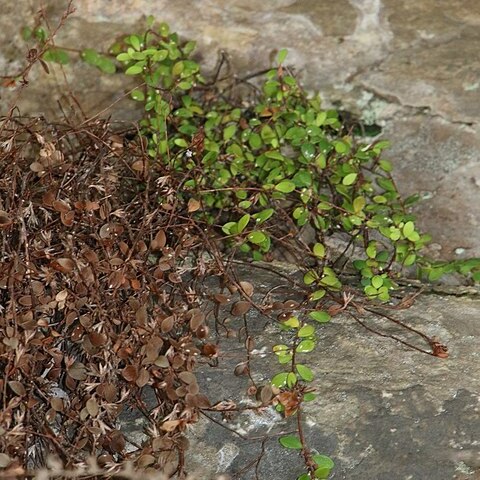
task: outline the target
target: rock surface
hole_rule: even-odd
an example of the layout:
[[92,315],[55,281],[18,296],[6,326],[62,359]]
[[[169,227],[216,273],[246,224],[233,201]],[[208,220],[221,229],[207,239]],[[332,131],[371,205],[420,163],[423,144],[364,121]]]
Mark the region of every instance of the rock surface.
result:
[[[408,348],[388,338],[384,338],[368,331],[348,315],[334,316],[332,322],[317,327],[317,346],[314,353],[299,355],[302,361],[313,369],[315,376],[312,385],[319,395],[315,401],[305,404],[305,430],[310,446],[334,459],[336,466],[332,479],[419,480],[474,479],[480,472],[480,395],[480,330],[478,324],[480,298],[478,290],[476,295],[465,296],[430,294],[421,295],[410,309],[389,311],[389,315],[447,344],[450,355],[448,359],[440,359]],[[298,452],[282,448],[278,442],[278,432],[291,432],[295,427],[295,417],[286,421],[270,407],[256,414],[250,409],[236,415],[227,423],[218,414],[210,413],[215,422],[204,417],[191,431],[187,462],[200,478],[207,480],[226,472],[234,478],[254,480],[256,466],[259,479],[292,480],[302,473],[302,462]],[[230,318],[227,326],[240,332],[239,338],[218,337],[220,352],[218,367],[200,366],[197,376],[202,392],[206,393],[213,403],[231,399],[241,406],[256,404],[246,393],[248,377],[234,377],[233,370],[237,364],[246,360],[240,319]],[[290,341],[287,333],[280,334],[276,323],[252,310],[248,314],[247,326],[256,343],[252,356],[252,378],[261,385],[286,368],[279,365],[272,351],[272,344]],[[255,280],[255,299],[259,302],[275,287],[273,300],[298,300],[299,296],[284,279],[264,270],[249,266],[240,268],[239,279]],[[413,336],[393,323],[370,314],[361,317],[368,327],[399,337],[423,349],[430,350],[419,337]],[[127,414],[123,421],[137,442],[141,437],[141,428],[134,426],[135,418]],[[297,273],[294,268],[285,266],[283,271],[292,279]]]

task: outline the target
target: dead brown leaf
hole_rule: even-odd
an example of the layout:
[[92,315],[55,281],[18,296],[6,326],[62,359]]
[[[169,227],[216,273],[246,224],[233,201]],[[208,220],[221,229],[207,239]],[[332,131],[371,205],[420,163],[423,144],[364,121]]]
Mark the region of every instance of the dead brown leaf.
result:
[[237,301],[232,307],[231,311],[232,315],[236,316],[240,316],[245,314],[250,310],[251,306],[250,302],[244,301]]

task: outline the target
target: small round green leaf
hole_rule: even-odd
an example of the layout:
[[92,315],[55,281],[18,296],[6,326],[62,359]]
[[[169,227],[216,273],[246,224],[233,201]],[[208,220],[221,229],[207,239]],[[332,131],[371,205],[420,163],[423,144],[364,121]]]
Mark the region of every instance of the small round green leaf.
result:
[[227,141],[232,138],[235,134],[237,129],[236,125],[230,125],[224,129],[223,133],[223,137],[224,141]]
[[412,242],[416,242],[420,240],[420,236],[418,232],[414,231],[412,233],[407,236],[407,239]]
[[176,138],[174,141],[175,145],[179,146],[183,148],[189,147],[188,146],[188,144],[186,140],[182,138]]
[[313,372],[310,368],[306,366],[301,364],[297,364],[296,367],[297,371],[301,378],[305,381],[310,382],[313,380],[314,376]]
[[316,479],[323,480],[328,479],[331,470],[327,468],[321,467],[320,467],[316,469],[314,473]]
[[27,41],[32,37],[33,33],[32,29],[31,28],[27,26],[23,26],[21,30],[21,33],[23,40]]
[[301,147],[301,152],[305,159],[310,160],[314,158],[315,156],[315,148],[313,144],[309,143],[303,143]]
[[312,176],[310,172],[302,169],[297,172],[292,179],[297,187],[301,188],[304,187],[309,187],[312,183]]
[[294,386],[297,382],[297,377],[295,373],[291,372],[290,371],[287,375],[287,379],[286,384],[288,388],[290,388]]
[[128,39],[130,44],[132,45],[135,50],[139,51],[141,48],[141,42],[139,37],[135,35],[131,35]]
[[325,323],[329,321],[330,321],[331,317],[328,312],[319,310],[320,311],[314,311],[309,313],[308,316],[314,320],[320,323]]
[[122,62],[129,61],[132,59],[131,55],[128,53],[125,52],[118,54],[116,57],[117,60]]
[[414,231],[414,223],[411,221],[409,221],[405,223],[405,224],[402,231],[404,236],[407,237],[409,237]]
[[335,276],[327,275],[328,276],[324,276],[319,282],[325,286],[336,288],[340,287],[341,285],[339,281]]
[[416,254],[412,253],[405,258],[405,259],[403,263],[406,266],[410,266],[414,264],[416,260]]
[[97,62],[96,66],[99,70],[103,72],[103,73],[112,74],[116,72],[116,67],[114,62],[109,58],[105,56],[100,55]]
[[326,111],[322,111],[318,113],[315,120],[315,125],[319,126],[323,125],[325,121],[327,118],[327,113]]
[[257,149],[261,147],[262,145],[262,141],[260,135],[259,135],[256,133],[251,133],[248,139],[249,144],[252,149]]
[[172,74],[175,76],[177,76],[181,74],[184,70],[185,65],[183,61],[178,61],[180,62],[175,63],[172,69]]
[[139,74],[143,72],[143,65],[136,64],[131,66],[125,71],[126,76],[127,75],[135,75]]
[[285,386],[287,382],[287,379],[288,373],[284,372],[282,373],[280,373],[274,376],[271,381],[272,385],[276,386],[276,387],[280,388]]
[[39,41],[44,42],[45,42],[48,36],[48,35],[45,29],[41,27],[37,27],[33,32],[34,35]]
[[306,285],[309,285],[318,280],[318,275],[315,271],[311,270],[304,275],[304,276],[303,280]]
[[296,187],[294,182],[290,180],[284,180],[275,186],[275,190],[279,191],[283,193],[289,193],[296,189],[294,188]]
[[320,243],[316,243],[313,248],[313,251],[314,255],[320,258],[323,258],[325,255],[325,249],[324,245]]
[[334,463],[330,457],[323,455],[317,454],[312,457],[316,464],[315,477],[319,479],[325,479],[329,477],[330,472],[334,467]]
[[144,94],[141,90],[137,89],[135,89],[130,94],[132,99],[136,101],[142,101],[145,99],[145,95]]
[[93,49],[89,48],[85,49],[81,52],[81,58],[87,63],[91,65],[96,66],[97,64],[99,55],[97,51]]
[[366,253],[368,257],[373,259],[376,257],[377,251],[375,242],[370,242],[366,250]]
[[193,87],[192,82],[187,81],[183,81],[179,83],[178,82],[178,87],[183,90],[189,90]]
[[350,150],[350,146],[347,142],[340,140],[335,142],[334,143],[334,147],[336,152],[340,154],[344,154],[348,152]]
[[292,328],[298,328],[300,324],[299,318],[295,316],[292,316],[282,324]]
[[385,160],[380,160],[379,163],[379,167],[386,172],[391,172],[393,168],[391,163],[389,161]]
[[313,454],[313,459],[315,462],[317,467],[323,467],[330,468],[330,469],[334,468],[334,464],[333,460],[329,457],[324,455],[319,454],[315,454],[314,456]]
[[288,50],[286,49],[282,49],[278,52],[277,56],[276,61],[277,59],[277,64],[282,64],[286,58],[288,53]]
[[345,176],[342,181],[342,184],[346,186],[349,186],[355,183],[356,180],[358,175],[355,173],[350,173]]
[[250,215],[248,214],[244,214],[237,223],[238,233],[242,233],[248,224],[250,220]]
[[70,60],[69,54],[64,50],[57,48],[50,48],[46,50],[42,57],[44,61],[52,62],[64,65],[68,64]]
[[251,201],[245,200],[238,203],[239,207],[243,209],[247,209],[251,207],[252,203]]
[[318,289],[320,290],[317,290],[310,295],[310,300],[315,301],[317,301],[324,297],[326,294],[326,290],[322,289]]
[[311,325],[303,325],[305,326],[301,327],[299,331],[297,332],[297,336],[302,338],[303,337],[308,337],[314,334],[315,330],[315,328]]
[[267,220],[273,215],[274,211],[274,209],[270,208],[264,210],[253,215],[253,217],[256,221],[258,225],[259,225]]
[[360,197],[356,197],[353,202],[353,206],[355,213],[361,212],[365,206],[366,205],[366,201],[365,197],[359,196]]
[[386,197],[382,195],[377,195],[373,197],[374,202],[380,204],[384,204],[388,203],[388,201]]
[[157,50],[157,51],[153,56],[152,60],[156,62],[160,62],[164,60],[168,57],[168,50],[162,49],[164,50]]
[[290,353],[286,353],[278,356],[278,360],[280,364],[286,364],[291,362],[293,355]]
[[371,296],[377,296],[378,294],[378,290],[374,287],[370,285],[367,285],[364,289],[366,295]]
[[312,401],[316,399],[316,395],[314,393],[310,392],[306,393],[305,393],[303,397],[303,401],[308,402]]
[[311,339],[307,339],[302,341],[297,345],[296,350],[297,353],[308,353],[314,350],[315,346],[315,342]]
[[259,231],[253,231],[247,235],[247,240],[252,243],[258,245],[264,242],[267,238],[265,234],[263,232]]
[[302,445],[300,439],[292,435],[288,435],[279,438],[279,441],[282,446],[286,448],[295,449],[301,449]]
[[234,233],[233,231],[232,233],[232,227],[236,226],[238,224],[235,222],[227,222],[222,226],[222,230],[226,235],[230,235]]
[[277,354],[282,353],[280,352],[285,352],[289,350],[289,348],[287,345],[283,344],[277,344],[272,347],[273,352]]
[[443,268],[434,268],[429,272],[428,276],[428,280],[431,281],[435,281],[439,279],[444,273],[444,272]]
[[383,279],[381,276],[375,275],[376,276],[372,277],[371,282],[372,286],[377,289],[381,287],[383,284]]
[[276,138],[276,135],[272,128],[268,125],[264,125],[261,130],[260,134],[262,139],[266,144],[271,144],[272,140]]

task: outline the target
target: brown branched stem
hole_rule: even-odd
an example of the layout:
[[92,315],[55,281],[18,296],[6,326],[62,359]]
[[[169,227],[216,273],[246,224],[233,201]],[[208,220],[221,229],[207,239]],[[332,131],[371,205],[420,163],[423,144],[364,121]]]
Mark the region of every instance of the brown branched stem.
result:
[[357,322],[361,325],[367,330],[379,336],[392,339],[393,340],[406,346],[411,349],[416,350],[424,354],[433,355],[433,353],[422,349],[403,340],[393,335],[389,334],[383,333],[370,327],[351,311],[347,309],[347,313]]
[[261,447],[259,455],[238,471],[232,475],[232,479],[236,479],[240,478],[253,467],[255,466],[255,480],[259,480],[258,472],[261,461],[265,453],[265,448],[266,442],[270,439],[266,436],[261,443]]
[[5,119],[0,127],[0,135],[3,134],[5,128],[8,122],[12,117],[21,94],[23,90],[28,84],[28,76],[34,65],[38,62],[42,62],[41,57],[49,48],[58,32],[65,24],[69,16],[73,14],[75,10],[73,6],[73,0],[69,0],[66,8],[58,24],[48,37],[39,50],[32,49],[27,56],[28,62],[24,69],[15,76],[22,78],[21,84],[9,108]]
[[[440,349],[445,353],[447,348],[434,339],[429,337],[424,333],[419,330],[414,328],[384,312],[372,307],[367,306],[363,303],[353,302],[353,295],[347,295],[341,299],[331,294],[331,298],[337,303],[341,305],[340,311],[344,310],[356,321],[366,329],[371,332],[382,337],[389,338],[406,346],[411,349],[416,350],[429,355],[437,357]],[[432,348],[431,352],[422,349],[389,333],[383,333],[369,326],[356,315],[353,313],[351,308],[347,309],[349,304],[358,312],[363,313],[368,312],[385,319],[421,337]],[[414,300],[421,292],[421,291],[400,302],[399,306],[390,307],[395,309],[408,308],[412,304]]]
[[302,404],[300,403],[298,408],[296,412],[297,422],[297,430],[302,448],[301,452],[303,457],[306,468],[312,478],[314,478],[313,474],[314,468],[314,463],[312,459],[312,455],[307,443],[304,432],[302,420],[303,420]]

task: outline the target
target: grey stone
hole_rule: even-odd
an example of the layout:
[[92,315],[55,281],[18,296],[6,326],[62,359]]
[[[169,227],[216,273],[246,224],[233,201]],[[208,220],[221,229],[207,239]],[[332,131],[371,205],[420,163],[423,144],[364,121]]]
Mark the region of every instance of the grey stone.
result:
[[[312,385],[317,389],[318,399],[305,405],[305,431],[310,446],[334,459],[336,466],[333,478],[350,480],[367,478],[387,480],[477,478],[472,476],[480,467],[479,420],[480,363],[478,317],[480,306],[480,295],[458,296],[463,291],[453,289],[450,295],[429,294],[421,295],[411,309],[390,311],[391,316],[448,345],[450,356],[447,360],[429,356],[369,332],[348,315],[336,315],[329,324],[320,325],[317,330],[318,344],[314,353],[301,355],[301,360],[311,367],[316,375]],[[235,414],[228,422],[213,412],[208,413],[216,422],[204,418],[189,431],[190,447],[186,463],[203,479],[213,479],[220,472],[242,479],[256,479],[253,460],[259,459],[257,470],[259,479],[291,480],[302,472],[302,460],[297,452],[283,449],[278,442],[278,434],[295,428],[295,417],[285,420],[270,407],[255,412],[250,410]],[[255,405],[255,399],[245,395],[249,379],[232,375],[235,365],[246,358],[242,338],[226,338],[222,335],[218,340],[220,347],[219,366],[199,365],[197,376],[202,391],[214,402],[232,399],[240,406]],[[252,376],[261,385],[285,368],[277,363],[271,349],[274,344],[288,341],[288,334],[280,332],[274,322],[251,310],[248,314],[248,328],[256,343],[252,356]],[[257,302],[272,288],[288,283],[271,273],[251,266],[239,268],[239,279],[254,279]],[[420,338],[410,334],[393,323],[369,314],[363,319],[369,327],[397,336],[423,349],[430,349]],[[302,298],[293,288],[284,288],[275,297],[280,300]],[[283,271],[294,280],[298,274],[291,265]],[[229,327],[238,328],[243,322],[232,319]],[[126,425],[135,433],[131,419]],[[261,441],[266,438],[263,454]]]
[[[423,199],[415,208],[415,212],[424,231],[430,232],[435,242],[441,245],[441,250],[428,252],[436,258],[462,258],[455,254],[455,250],[460,247],[465,249],[466,256],[478,256],[480,232],[480,202],[476,201],[480,195],[480,165],[478,153],[480,149],[480,138],[478,126],[455,125],[438,117],[430,118],[426,121],[425,116],[417,114],[412,116],[396,118],[386,124],[384,132],[385,136],[391,140],[392,146],[386,154],[395,164],[395,179],[403,195],[410,195],[418,192],[422,194]],[[462,204],[464,210],[458,210]]]

